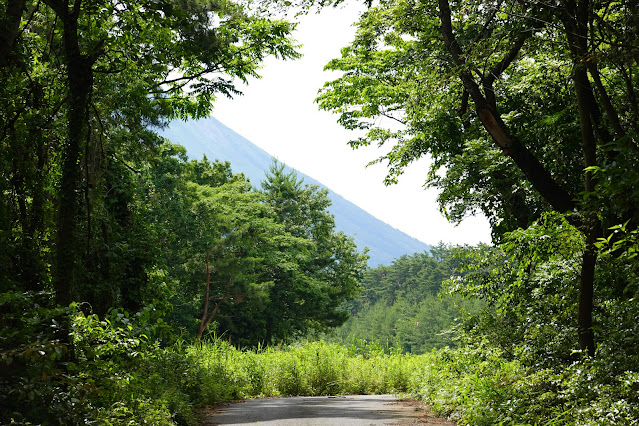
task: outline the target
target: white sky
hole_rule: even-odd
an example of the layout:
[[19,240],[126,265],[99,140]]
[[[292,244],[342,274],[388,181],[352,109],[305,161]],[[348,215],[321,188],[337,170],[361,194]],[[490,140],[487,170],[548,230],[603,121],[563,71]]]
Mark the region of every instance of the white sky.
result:
[[323,70],[324,65],[331,59],[340,56],[340,48],[345,46],[353,39],[358,12],[356,6],[345,9],[326,8],[320,13],[301,17],[295,37],[302,46],[303,58],[295,61],[280,61],[269,57],[261,71],[262,79],[250,81],[248,86],[239,87],[244,95],[231,100],[220,98],[216,103],[213,116],[229,127],[286,164],[314,178],[373,215],[394,227],[428,244],[436,244],[441,241],[454,244],[475,244],[479,242],[490,242],[490,231],[486,218],[468,217],[458,226],[448,223],[438,210],[435,189],[423,189],[427,168],[427,160],[421,160],[408,168],[397,184],[387,187],[382,183],[387,170],[384,165],[364,166],[382,153],[376,146],[353,150],[346,143],[353,138],[353,133],[345,130],[337,123],[337,115],[318,110],[314,100],[325,82],[335,78],[335,74]]

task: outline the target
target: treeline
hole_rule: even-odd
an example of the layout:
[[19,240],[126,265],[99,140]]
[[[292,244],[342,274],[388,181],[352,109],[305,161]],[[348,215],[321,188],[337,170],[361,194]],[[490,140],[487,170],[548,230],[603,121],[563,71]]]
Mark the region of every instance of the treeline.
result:
[[150,170],[154,178],[146,190],[158,194],[159,207],[148,209],[149,216],[145,223],[157,226],[159,238],[156,246],[163,262],[153,270],[163,277],[165,283],[173,283],[173,288],[169,288],[170,320],[190,333],[201,336],[208,324],[212,322],[209,332],[224,336],[238,346],[268,345],[274,342],[289,341],[301,335],[341,324],[348,317],[341,305],[356,294],[359,285],[358,280],[366,265],[366,256],[358,253],[352,239],[335,230],[334,220],[327,210],[330,203],[325,190],[303,185],[293,172],[286,174],[283,165],[274,164],[258,192],[242,175],[232,175],[228,163],[188,162],[170,156],[166,165],[155,164]]
[[444,282],[453,276],[459,262],[455,257],[455,249],[440,244],[427,252],[401,256],[390,265],[369,269],[363,274],[362,291],[358,297],[347,305],[352,315],[343,326],[332,332],[332,337],[346,345],[358,340],[377,343],[382,346],[398,348],[407,353],[422,353],[435,348],[449,347],[455,346],[453,328],[467,311],[475,311],[479,302],[462,300],[458,297],[451,297],[440,294]]
[[[71,299],[80,303],[84,312],[103,315],[116,306],[134,314],[150,304],[173,324],[185,332],[184,337],[200,335],[205,331],[227,335],[228,339],[241,346],[265,345],[341,324],[348,315],[340,306],[357,293],[360,277],[366,267],[366,256],[358,252],[351,238],[335,230],[333,218],[327,210],[330,203],[325,190],[303,185],[293,172],[285,174],[283,165],[274,164],[259,190],[242,175],[233,174],[228,163],[188,160],[184,148],[160,142],[143,160],[129,163],[113,162],[108,189],[113,195],[94,201],[81,224],[84,235],[78,231],[76,284],[71,288]],[[55,290],[47,274],[51,267],[47,240],[37,242],[39,250],[13,257],[2,277],[3,292],[27,290],[45,292]],[[14,237],[2,250],[8,257],[29,243],[21,239],[19,222],[14,222]],[[34,283],[25,279],[26,270],[39,279]],[[22,262],[33,261],[31,269]]]
[[[39,290],[29,288],[20,274],[4,274],[0,310],[2,314],[0,381],[3,423],[21,419],[36,422],[72,421],[60,415],[71,408],[73,398],[105,408],[102,404],[117,395],[98,397],[87,383],[97,384],[96,392],[115,390],[101,381],[139,363],[134,359],[160,345],[170,345],[178,339],[217,335],[239,347],[254,347],[286,342],[342,324],[349,315],[342,305],[357,294],[367,256],[358,252],[351,238],[335,230],[333,218],[327,209],[330,204],[326,191],[302,183],[293,172],[284,173],[284,165],[274,163],[258,190],[243,175],[233,174],[228,163],[188,160],[184,148],[161,142],[143,162],[113,164],[119,169],[118,183],[112,182],[115,201],[93,206],[90,222],[103,231],[80,240],[82,278],[72,289],[74,303],[69,307],[56,305],[54,289],[45,282]],[[25,410],[25,401],[50,410]],[[77,409],[90,416],[90,406]],[[73,390],[82,383],[86,391]]]
[[184,150],[158,137],[157,130],[173,119],[201,118],[210,114],[215,97],[239,95],[234,82],[254,77],[265,56],[291,59],[299,56],[291,36],[295,24],[273,18],[269,13],[228,1],[161,1],[141,2],[8,0],[1,5],[0,33],[0,423],[77,424],[81,418],[90,423],[112,409],[123,415],[136,404],[162,405],[157,399],[121,401],[115,381],[158,347],[210,333],[219,335],[239,346],[270,345],[341,324],[348,315],[341,305],[355,294],[367,257],[357,251],[351,239],[335,230],[325,192],[301,183],[277,164],[261,188],[232,173],[228,163],[187,160]]
[[[639,402],[637,313],[639,309],[639,167],[639,43],[639,3],[631,0],[560,0],[556,2],[493,2],[477,0],[411,2],[391,0],[378,2],[361,14],[354,39],[326,67],[341,74],[324,85],[317,100],[321,108],[336,113],[344,128],[365,131],[350,142],[351,146],[385,145],[384,154],[372,162],[387,164],[387,183],[396,182],[407,166],[426,156],[431,162],[425,185],[438,189],[439,210],[454,222],[479,211],[490,221],[494,246],[459,249],[459,270],[445,283],[444,292],[484,302],[479,312],[467,317],[458,329],[459,351],[442,351],[442,360],[425,373],[422,394],[469,424],[637,424]],[[389,119],[399,121],[402,126],[388,126]]]

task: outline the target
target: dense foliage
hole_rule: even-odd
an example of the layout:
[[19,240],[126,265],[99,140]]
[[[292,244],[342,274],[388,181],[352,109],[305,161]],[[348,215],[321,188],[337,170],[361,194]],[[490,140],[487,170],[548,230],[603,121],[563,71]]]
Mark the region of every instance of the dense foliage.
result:
[[[413,161],[428,154],[433,160],[428,184],[441,189],[440,208],[453,221],[479,209],[491,222],[496,246],[438,248],[365,272],[366,255],[358,252],[350,238],[336,231],[326,194],[274,164],[259,189],[225,163],[187,160],[185,150],[159,138],[154,130],[172,119],[207,115],[216,96],[237,94],[233,80],[255,76],[263,57],[297,58],[291,35],[294,26],[241,3],[214,0],[94,2],[59,0],[2,0],[0,38],[0,423],[26,424],[195,424],[193,409],[206,403],[247,396],[411,391],[465,424],[637,424],[639,397],[639,264],[639,193],[638,3],[631,0],[581,0],[492,2],[481,0],[382,0],[371,4],[359,21],[356,40],[327,66],[343,73],[320,92],[319,107],[339,113],[343,126],[367,131],[351,145],[388,144],[389,183]],[[283,345],[345,323],[349,312],[358,315],[341,331],[354,345],[349,348],[318,342],[292,348]],[[441,332],[453,324],[453,299],[471,306],[453,329],[456,349],[445,348],[418,356],[402,355],[452,344]],[[361,298],[347,305],[357,294],[362,277],[366,283]],[[337,2],[301,0],[304,6]],[[244,352],[230,345],[265,348]],[[178,334],[196,342],[182,344]]]
[[294,25],[254,15],[233,2],[208,1],[119,3],[55,0],[44,2],[9,0],[2,2],[4,14],[0,35],[3,40],[0,62],[0,78],[3,82],[0,97],[1,202],[0,232],[5,243],[0,251],[0,285],[2,289],[53,290],[60,305],[92,299],[104,299],[95,305],[96,312],[104,313],[108,307],[116,305],[135,311],[145,302],[140,296],[148,286],[147,271],[152,262],[139,207],[133,194],[140,168],[152,161],[161,141],[147,128],[177,117],[203,116],[209,113],[215,96],[237,94],[233,81],[255,75],[260,62],[267,54],[289,59],[298,56],[289,37]]
[[495,242],[502,242],[507,232],[528,228],[548,212],[560,213],[578,231],[583,244],[572,244],[573,254],[581,260],[575,273],[580,291],[571,294],[576,345],[593,356],[598,343],[592,316],[599,298],[624,303],[637,297],[632,282],[627,281],[621,294],[610,291],[620,285],[613,280],[601,287],[608,270],[600,256],[611,248],[613,256],[630,258],[636,253],[638,225],[637,186],[639,103],[636,93],[639,73],[637,34],[639,30],[637,1],[564,0],[553,3],[532,1],[494,2],[481,0],[439,1],[382,0],[362,14],[354,42],[326,67],[344,74],[324,87],[318,99],[321,108],[339,113],[339,122],[348,129],[366,129],[365,135],[350,143],[356,147],[370,144],[391,145],[388,153],[376,161],[389,163],[388,181],[392,183],[408,164],[427,154],[433,159],[428,184],[441,190],[439,199],[442,212],[455,221],[478,209],[491,220]]
[[[76,423],[79,417],[97,415],[119,400],[117,387],[110,386],[123,374],[126,381],[137,381],[138,359],[153,358],[158,345],[169,344],[180,329],[185,337],[194,336],[200,323],[199,336],[206,328],[241,346],[271,345],[339,325],[345,321],[347,313],[342,306],[359,290],[359,278],[366,266],[366,256],[358,253],[351,239],[335,231],[331,216],[325,210],[329,203],[325,193],[301,184],[293,174],[284,174],[281,167],[275,166],[265,182],[265,192],[256,191],[243,176],[231,174],[229,163],[187,160],[183,148],[166,143],[162,145],[153,161],[140,165],[138,179],[130,183],[130,205],[135,206],[138,224],[130,229],[133,247],[114,246],[112,262],[117,264],[118,249],[137,253],[136,262],[137,276],[118,270],[121,281],[95,280],[83,299],[67,307],[54,304],[54,293],[14,290],[2,293],[2,331],[0,335],[2,406],[11,401],[2,415],[37,422],[54,423]],[[278,202],[307,213],[294,215],[302,227],[288,231],[285,223],[289,218],[272,205]],[[140,308],[130,312],[136,326],[117,301]],[[290,189],[286,195],[269,188],[269,181]],[[37,409],[29,410],[26,401],[37,402]],[[71,409],[75,420],[61,415]],[[152,395],[146,395],[153,404],[161,403]],[[94,400],[93,391],[100,393],[101,397]]]
[[[459,350],[441,352],[442,364],[424,371],[425,384],[421,394],[441,407],[444,412],[462,417],[470,424],[520,423],[527,424],[635,424],[639,418],[639,381],[637,376],[639,336],[637,325],[637,299],[626,295],[638,292],[639,277],[636,264],[607,252],[599,258],[593,321],[598,338],[596,357],[585,357],[574,345],[576,305],[581,258],[579,254],[584,244],[579,231],[558,214],[547,214],[528,228],[507,234],[500,246],[456,249],[460,267],[444,287],[445,292],[485,302],[483,309],[466,317],[457,329]],[[464,397],[450,392],[467,391]]]
[[427,401],[436,411],[453,419],[464,425],[494,425],[498,424],[541,425],[634,425],[639,417],[637,394],[639,386],[639,376],[636,371],[629,370],[625,374],[609,376],[609,364],[601,359],[591,359],[558,368],[531,369],[488,345],[479,348],[465,347],[453,350],[446,349],[431,353],[424,369],[414,375],[410,385],[411,392]]
[[[5,293],[0,301],[0,307],[3,311],[2,338],[23,344],[3,353],[3,366],[0,384],[0,421],[4,424],[150,424],[154,425],[197,424],[194,408],[226,400],[257,396],[300,395],[326,395],[336,393],[383,393],[406,390],[410,376],[417,367],[414,361],[397,353],[385,353],[381,348],[372,346],[352,348],[316,343],[287,350],[278,347],[255,351],[240,351],[224,340],[188,345],[181,343],[159,348],[157,341],[170,330],[152,306],[133,316],[119,310],[112,310],[102,319],[95,315],[85,315],[76,304],[66,308],[48,309],[41,306],[33,315],[25,316],[23,310],[35,303],[45,305],[52,294],[40,294],[27,297],[19,293]],[[57,329],[50,326],[66,316],[71,319],[72,345],[62,345],[54,339]]]
[[[183,342],[162,348],[153,342],[167,330],[152,308],[133,316],[114,309],[104,319],[82,313],[76,305],[66,309],[50,310],[41,309],[22,326],[22,338],[16,334],[11,338],[29,340],[29,333],[40,335],[40,343],[3,354],[14,366],[13,374],[23,378],[9,388],[2,382],[3,422],[47,424],[119,424],[196,425],[199,421],[193,409],[223,401],[253,397],[304,395],[367,394],[407,392],[423,399],[438,412],[464,424],[480,425],[509,424],[547,424],[564,425],[587,424],[635,424],[637,419],[639,376],[635,370],[616,376],[610,374],[615,368],[600,357],[564,366],[532,369],[490,343],[435,351],[419,355],[404,355],[400,349],[359,342],[346,346],[317,342],[247,351],[238,350],[222,339],[188,345]],[[67,349],[43,338],[52,332],[48,319],[71,315],[73,332],[73,358],[65,370],[59,369],[59,360]],[[13,293],[1,299],[4,317],[17,323],[25,304],[35,302]],[[43,302],[50,294],[40,294],[36,302]],[[617,361],[636,363],[635,359]],[[13,398],[4,398],[8,391]]]
[[[356,338],[388,342],[396,347],[415,352],[432,347],[449,346],[429,353],[425,367],[415,371],[411,379],[410,392],[428,402],[435,410],[464,424],[483,425],[506,424],[606,425],[635,424],[639,418],[639,355],[636,350],[639,345],[636,299],[623,299],[622,292],[637,292],[636,286],[639,281],[636,264],[625,257],[619,258],[608,252],[600,257],[594,322],[599,339],[597,356],[586,358],[575,347],[575,298],[578,290],[579,250],[584,245],[580,233],[560,215],[548,214],[528,228],[504,235],[500,246],[452,247],[431,258],[426,254],[402,257],[391,266],[367,270],[363,284],[364,289],[359,299],[349,304],[356,314],[336,332],[342,342],[362,342]],[[437,299],[424,291],[428,281],[424,276],[436,277],[442,285]],[[454,300],[466,308],[462,312],[448,310]],[[436,334],[444,325],[450,332],[441,337]],[[422,297],[417,306],[410,304],[411,297]],[[453,322],[450,315],[456,315],[462,320]],[[424,316],[416,323],[416,313]]]
[[355,301],[347,303],[351,316],[344,325],[332,332],[330,338],[347,345],[354,341],[363,340],[401,349],[404,353],[422,353],[435,348],[450,347],[455,346],[453,328],[465,313],[476,311],[481,302],[477,300],[462,300],[458,297],[441,297],[440,292],[443,284],[454,272],[459,261],[454,257],[456,251],[443,245],[439,245],[428,252],[402,256],[390,265],[366,270],[362,280],[362,291]]
[[[225,163],[187,160],[185,150],[162,139],[155,132],[171,119],[208,116],[216,97],[238,94],[235,82],[255,75],[264,57],[298,58],[291,34],[295,25],[249,9],[245,3],[213,0],[111,2],[6,0],[0,3],[0,212],[0,353],[1,423],[18,422],[61,424],[90,423],[121,404],[121,419],[146,405],[153,410],[162,405],[162,397],[141,385],[131,403],[120,401],[118,385],[141,383],[145,365],[163,345],[169,344],[180,334],[187,338],[214,332],[244,346],[268,345],[341,324],[347,317],[341,305],[358,292],[358,280],[367,262],[349,237],[335,231],[325,192],[308,187],[276,167],[266,181],[291,186],[291,191],[259,190]],[[294,230],[278,203],[286,203],[308,214],[299,218],[302,231]],[[137,318],[135,327],[127,318]]]

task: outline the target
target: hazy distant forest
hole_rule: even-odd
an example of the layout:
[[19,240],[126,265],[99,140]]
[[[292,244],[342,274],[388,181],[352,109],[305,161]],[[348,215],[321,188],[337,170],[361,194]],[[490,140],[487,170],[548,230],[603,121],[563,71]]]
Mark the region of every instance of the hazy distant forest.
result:
[[326,191],[306,184],[275,162],[261,182],[250,182],[229,163],[211,159],[189,160],[183,148],[159,137],[156,130],[174,119],[207,117],[217,97],[238,95],[235,83],[259,74],[259,66],[268,55],[291,61],[299,56],[293,37],[296,16],[339,5],[340,1],[148,0],[0,0],[0,424],[198,425],[197,408],[230,399],[277,395],[407,392],[460,424],[639,425],[639,2],[632,0],[368,0],[353,42],[325,67],[341,74],[318,90],[318,107],[335,113],[340,125],[363,134],[350,145],[384,144],[388,154],[372,161],[387,164],[389,185],[416,159],[431,158],[427,185],[439,189],[439,210],[453,223],[476,211],[485,214],[492,226],[493,244],[470,247],[440,245],[425,253],[407,254],[389,265],[368,269],[366,250],[335,228]]

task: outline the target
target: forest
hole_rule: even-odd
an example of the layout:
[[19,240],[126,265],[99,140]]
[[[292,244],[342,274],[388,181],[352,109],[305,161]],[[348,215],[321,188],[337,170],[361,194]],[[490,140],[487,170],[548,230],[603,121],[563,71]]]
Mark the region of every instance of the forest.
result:
[[158,136],[158,130],[174,119],[208,117],[218,97],[240,95],[237,84],[258,76],[264,58],[297,59],[294,17],[342,4],[341,0],[256,1],[186,0],[0,0],[0,323],[0,424],[198,425],[197,409],[225,400],[264,396],[407,392],[460,424],[629,425],[639,423],[639,98],[639,3],[633,0],[379,0],[365,2],[354,40],[325,66],[339,76],[318,89],[317,107],[335,114],[342,127],[360,131],[350,146],[382,145],[388,153],[370,162],[387,165],[386,183],[393,184],[410,164],[421,158],[431,159],[427,185],[439,190],[439,210],[453,223],[480,211],[491,223],[493,243],[479,246],[437,246],[428,252],[408,254],[383,267],[368,269],[366,251],[336,229],[325,191],[304,182],[275,161],[261,183],[251,182],[224,161],[188,158],[185,149]]

